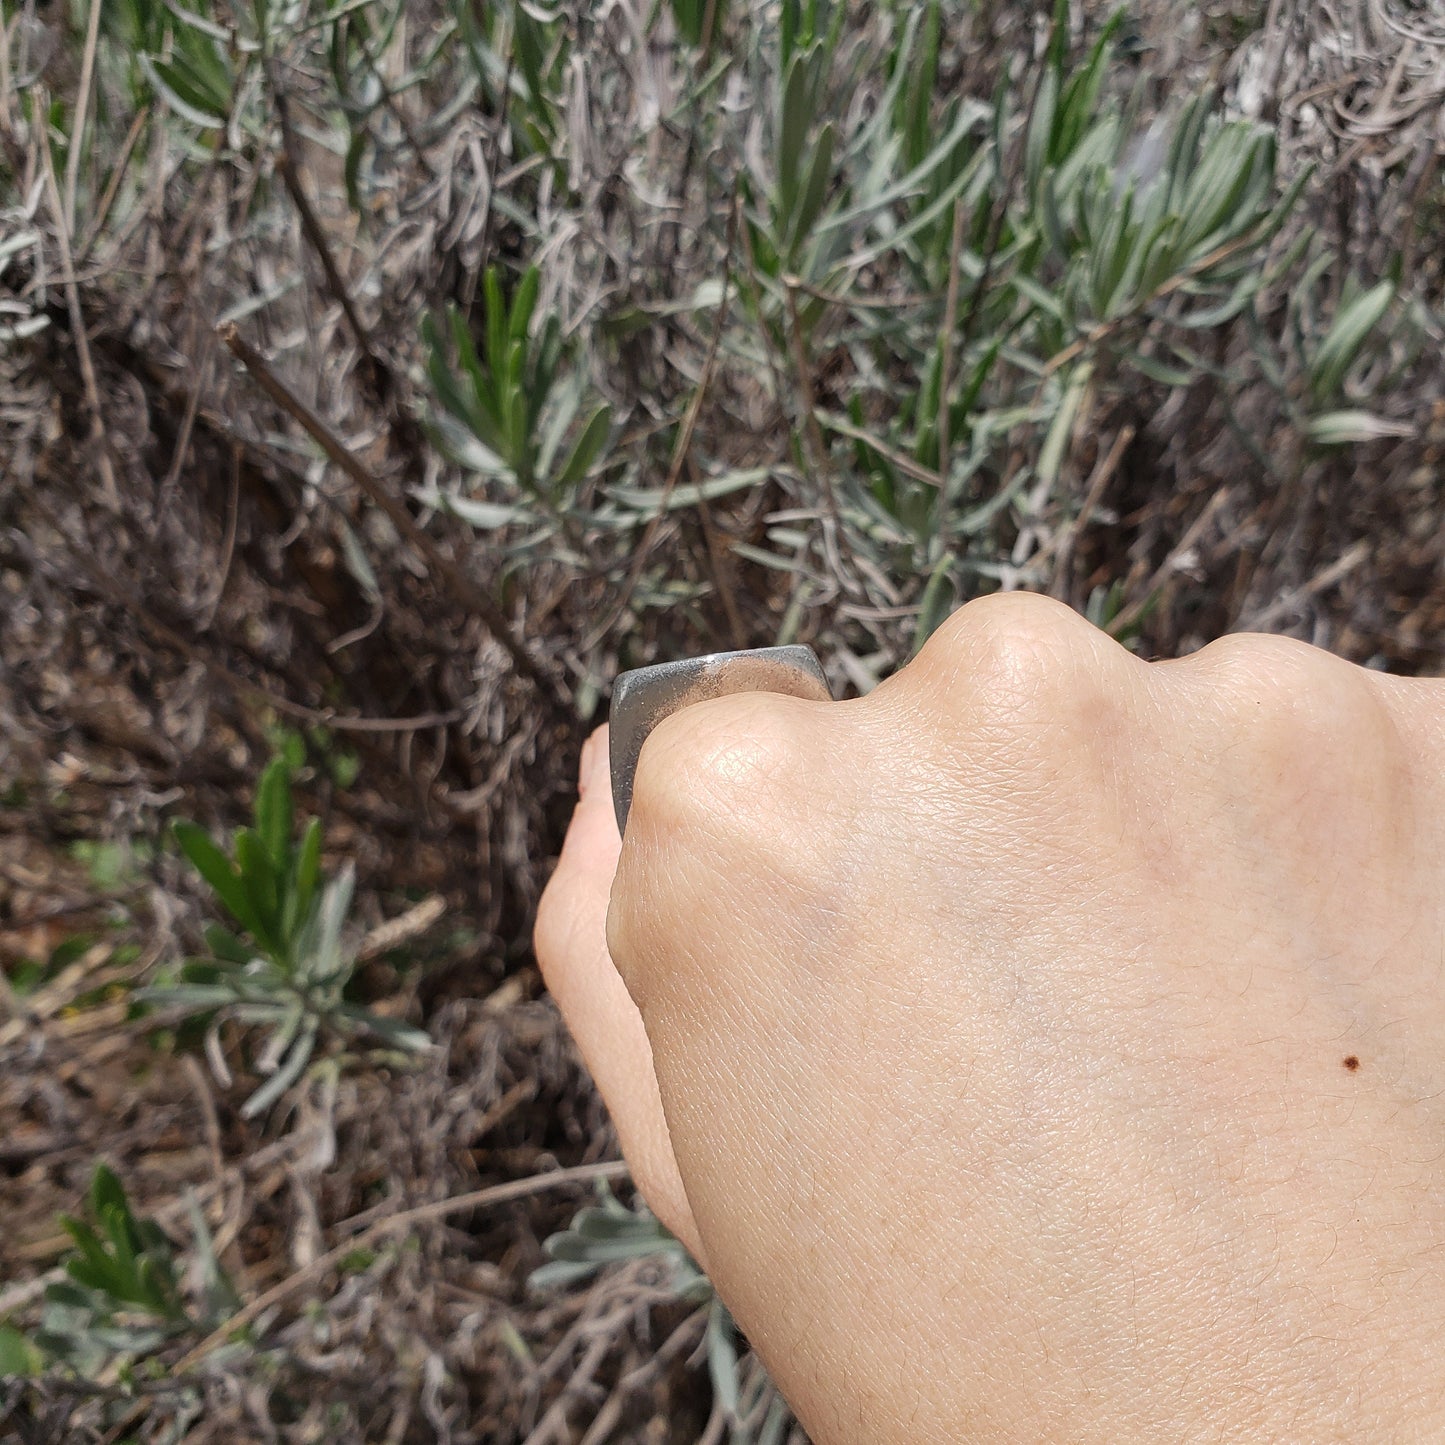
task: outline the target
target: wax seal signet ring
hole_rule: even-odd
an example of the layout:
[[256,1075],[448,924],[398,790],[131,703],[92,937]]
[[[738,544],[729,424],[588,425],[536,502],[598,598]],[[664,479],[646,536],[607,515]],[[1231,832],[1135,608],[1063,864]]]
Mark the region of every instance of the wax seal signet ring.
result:
[[634,776],[642,746],[650,732],[666,717],[695,703],[742,692],[770,692],[819,701],[833,700],[817,656],[808,646],[793,645],[722,653],[654,665],[622,673],[614,685],[610,719],[610,765],[612,792],[619,830],[624,832],[633,793]]

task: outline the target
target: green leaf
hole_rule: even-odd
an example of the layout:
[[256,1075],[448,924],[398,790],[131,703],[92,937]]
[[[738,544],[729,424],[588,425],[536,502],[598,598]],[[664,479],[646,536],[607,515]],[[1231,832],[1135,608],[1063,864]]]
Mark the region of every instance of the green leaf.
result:
[[88,1195],[89,1208],[96,1219],[101,1219],[110,1208],[129,1214],[126,1194],[117,1176],[104,1163],[98,1164],[93,1173]]
[[189,101],[181,92],[187,88],[180,77],[171,66],[155,62],[149,54],[141,53],[137,58],[143,73],[164,104],[179,117],[203,129],[222,129],[225,125],[225,118]]
[[1155,357],[1151,357],[1137,352],[1130,352],[1126,357],[1127,364],[1145,377],[1166,386],[1173,388],[1186,388],[1194,383],[1198,378],[1197,374],[1183,368],[1173,367]]
[[493,503],[431,491],[414,493],[420,499],[440,510],[454,515],[480,531],[493,531],[515,524],[524,524],[533,520],[536,514],[514,503]]
[[531,318],[538,295],[540,280],[540,269],[533,265],[526,271],[513,297],[510,313],[509,334],[511,342],[525,341],[528,335]]
[[509,459],[518,482],[530,490],[534,481],[532,458],[533,453],[529,425],[529,399],[524,388],[518,385],[510,397],[508,429],[510,448]]
[[1167,168],[1171,181],[1170,210],[1177,210],[1189,178],[1195,168],[1205,128],[1209,119],[1212,99],[1209,92],[1203,91],[1188,104],[1171,138]]
[[498,379],[505,375],[507,348],[508,317],[502,294],[500,276],[496,266],[490,266],[487,271],[483,282],[487,344],[487,363],[495,385]]
[[221,902],[238,922],[259,939],[264,935],[265,929],[246,888],[235,868],[204,831],[193,823],[181,821],[173,824],[173,833],[182,852],[213,890]]
[[32,1377],[41,1374],[45,1364],[43,1352],[22,1332],[9,1324],[0,1324],[0,1380]]
[[268,1037],[256,1061],[257,1069],[265,1075],[275,1071],[286,1053],[294,1043],[307,1016],[306,1005],[302,999],[294,998],[287,1006],[280,1022]]
[[[817,227],[819,234],[838,228],[848,228],[861,218],[879,215],[897,202],[922,191],[924,182],[949,160],[958,144],[966,139],[976,126],[976,114],[961,108],[952,127],[918,164],[901,177],[856,204],[832,214]],[[946,206],[970,183],[982,175],[984,163],[991,153],[991,148],[981,146],[958,176],[954,177],[938,197],[931,194],[927,212],[937,215],[941,209],[939,202]],[[978,262],[974,274],[981,272],[982,263]]]
[[541,1291],[570,1287],[594,1275],[600,1267],[600,1263],[593,1261],[573,1261],[553,1260],[539,1267],[530,1274],[527,1281],[530,1290]]
[[290,863],[292,829],[294,820],[290,768],[283,759],[276,758],[266,767],[258,784],[255,805],[256,831],[277,873],[285,872]]
[[1040,80],[1033,118],[1026,141],[1025,152],[1025,176],[1029,195],[1036,194],[1045,163],[1049,159],[1050,144],[1059,92],[1059,72],[1053,65],[1049,65]]
[[1084,67],[1070,79],[1059,105],[1050,154],[1051,159],[1058,161],[1072,152],[1078,144],[1095,112],[1113,40],[1125,17],[1121,6],[1105,23]]
[[1391,420],[1363,410],[1338,410],[1312,417],[1306,426],[1306,434],[1310,441],[1323,446],[1336,446],[1367,443],[1387,439],[1409,437],[1415,435],[1415,428],[1407,424]]
[[178,1289],[174,1271],[168,1258],[154,1253],[148,1253],[139,1259],[136,1273],[134,1294],[137,1302],[146,1306],[156,1315],[169,1320],[185,1319],[184,1311],[177,1297]]
[[96,1232],[84,1222],[68,1215],[62,1215],[57,1219],[60,1226],[71,1238],[79,1253],[79,1257],[72,1257],[66,1263],[66,1270],[76,1282],[88,1288],[98,1290],[118,1300],[129,1299],[130,1281],[104,1246]]
[[334,1012],[336,1017],[345,1020],[357,1028],[373,1034],[389,1046],[409,1052],[423,1052],[433,1047],[433,1040],[426,1031],[402,1021],[382,1016],[357,1005],[342,1004]]
[[236,859],[242,882],[258,927],[253,929],[259,942],[272,951],[278,951],[280,940],[278,927],[280,911],[279,889],[280,879],[269,854],[257,833],[248,827],[236,831],[234,843]]
[[200,1267],[202,1294],[205,1313],[203,1319],[207,1328],[213,1328],[239,1309],[242,1302],[228,1274],[222,1267],[216,1255],[212,1235],[193,1190],[187,1188],[185,1198]]
[[983,350],[955,404],[955,423],[965,420],[973,413],[984,386],[996,363],[1003,345],[1002,337],[995,337]]
[[779,122],[777,161],[778,214],[786,220],[795,214],[797,203],[801,158],[811,119],[811,97],[809,93],[806,57],[796,53],[786,69]]
[[1249,306],[1259,292],[1264,280],[1263,275],[1252,273],[1244,276],[1237,284],[1231,295],[1218,305],[1201,310],[1186,312],[1170,318],[1175,325],[1191,330],[1208,330],[1232,320]]
[[1039,458],[1038,473],[1041,482],[1047,490],[1052,490],[1069,450],[1078,413],[1093,367],[1085,361],[1077,366],[1069,378],[1061,401],[1045,439]]
[[104,1228],[106,1238],[109,1242],[118,1277],[125,1280],[133,1298],[138,1294],[136,1287],[138,1280],[136,1260],[139,1250],[138,1236],[128,1208],[122,1204],[109,1206],[96,1216]]
[[1096,315],[1102,318],[1112,315],[1114,299],[1129,266],[1137,233],[1131,231],[1134,202],[1134,190],[1131,184],[1112,207],[1111,219],[1100,238],[1094,254],[1092,270],[1091,301]]
[[1358,356],[1369,335],[1385,316],[1396,295],[1396,283],[1388,280],[1381,282],[1341,309],[1309,367],[1311,392],[1317,402],[1337,395],[1342,388],[1349,369]]
[[709,1308],[705,1339],[709,1372],[716,1402],[729,1420],[737,1419],[739,1400],[738,1360],[734,1328],[731,1318],[721,1300],[714,1299]]
[[243,1118],[250,1119],[264,1112],[299,1078],[314,1050],[318,1027],[317,1019],[308,1018],[276,1072],[246,1100],[240,1111]]
[[370,138],[367,130],[358,128],[352,131],[345,155],[343,167],[343,176],[348,202],[353,212],[360,214],[365,206],[361,189],[361,168]]
[[[465,319],[455,310],[450,313],[451,335],[462,367],[471,383],[472,391],[470,404],[463,398],[456,407],[447,402],[454,415],[468,424],[477,436],[494,450],[500,450],[502,442],[502,426],[493,389],[493,380],[481,363]],[[441,371],[449,384],[450,379],[438,352],[434,350],[433,381],[446,403],[447,392],[443,390]]]
[[1254,126],[1240,122],[1223,128],[1212,137],[1200,165],[1187,190],[1182,207],[1184,225],[1179,244],[1190,254],[1206,254],[1216,248],[1221,238],[1216,234],[1227,221],[1233,219],[1235,223],[1230,229],[1237,232],[1253,221],[1252,208],[1241,205],[1241,199],[1265,158],[1259,146],[1268,139]]
[[952,570],[956,560],[953,552],[945,552],[933,569],[921,599],[912,648],[914,656],[949,613],[954,594]]
[[664,487],[646,488],[619,486],[606,488],[607,494],[623,505],[637,512],[641,519],[650,520],[665,506],[669,512],[698,505],[700,501],[713,500],[759,484],[773,475],[770,467],[732,470],[698,483],[676,485],[669,495]]
[[173,0],[166,0],[165,10],[184,26],[223,44],[229,43],[232,37],[231,32],[221,25],[203,15],[187,10]]
[[151,986],[137,992],[136,997],[140,1002],[161,1007],[180,1006],[192,1013],[208,1012],[236,1002],[239,996],[237,988],[227,985],[199,983]]
[[320,855],[322,839],[322,827],[319,819],[313,818],[308,823],[295,859],[290,895],[294,902],[294,917],[291,921],[291,932],[305,922],[309,915],[320,875]]
[[587,475],[609,438],[611,423],[611,408],[604,404],[598,407],[588,420],[566,463],[557,477],[556,486],[575,485]]
[[823,126],[814,150],[807,184],[793,219],[791,231],[790,252],[795,257],[806,241],[827,197],[833,174],[833,153],[836,140],[836,130],[830,121]]

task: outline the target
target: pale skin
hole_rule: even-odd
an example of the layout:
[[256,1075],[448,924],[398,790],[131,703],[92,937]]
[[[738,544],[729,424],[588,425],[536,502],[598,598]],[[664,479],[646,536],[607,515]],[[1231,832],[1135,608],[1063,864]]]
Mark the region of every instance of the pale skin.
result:
[[695,1251],[818,1445],[938,1441],[1440,1441],[1445,1425],[1445,682],[1390,679],[1279,638],[1231,637],[1177,663],[1146,665],[1056,603],[1010,595],[963,607],[905,670],[864,699],[828,705],[753,693],[698,705],[667,719],[642,750],[625,848],[612,818],[604,734],[584,755],[579,806],[536,928],[539,961],[616,1121],[637,1184],[655,1212]]

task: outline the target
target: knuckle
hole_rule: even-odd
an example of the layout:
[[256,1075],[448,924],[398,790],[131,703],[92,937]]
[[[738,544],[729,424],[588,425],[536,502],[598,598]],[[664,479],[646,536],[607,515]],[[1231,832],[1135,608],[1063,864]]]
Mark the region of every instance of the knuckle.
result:
[[629,854],[624,852],[610,898],[605,924],[605,936],[608,953],[635,1002],[640,1002],[637,997],[637,980],[633,976],[640,943],[645,942],[645,933],[639,935],[639,925],[645,921],[633,903],[637,889],[630,875]]
[[784,801],[801,754],[797,708],[807,705],[766,693],[746,693],[693,704],[661,722],[644,743],[636,771],[629,827],[656,841],[690,842],[698,833],[711,835],[749,827],[760,815],[774,811]]
[[660,906],[652,881],[652,870],[645,865],[640,867],[636,855],[624,850],[612,892],[606,917],[605,936],[608,953],[634,1003],[647,1019],[656,983],[665,977],[665,945],[670,921],[665,903]]
[[[650,1028],[656,1020],[735,1006],[746,977],[761,977],[778,962],[770,950],[780,907],[793,919],[818,919],[821,929],[836,917],[834,866],[853,817],[855,778],[834,765],[819,764],[820,753],[837,754],[842,731],[829,723],[834,705],[760,693],[736,695],[690,706],[659,725],[642,748],[608,921],[608,940],[614,962]],[[753,939],[737,967],[717,971],[718,940]]]
[[1193,683],[1200,714],[1211,721],[1217,749],[1237,753],[1252,774],[1296,792],[1317,791],[1324,776],[1357,781],[1372,768],[1389,771],[1398,750],[1398,736],[1386,703],[1367,671],[1294,638],[1246,634],[1221,638],[1187,660],[1185,676]]
[[981,598],[958,610],[924,648],[918,659],[923,685],[947,690],[951,697],[973,699],[969,712],[977,712],[979,721],[1001,722],[1046,717],[1064,723],[1087,712],[1091,705],[1105,701],[1123,680],[1121,668],[1132,663],[1123,649],[1066,606],[1051,599],[1021,592]]
[[1296,681],[1313,672],[1328,656],[1308,644],[1293,638],[1265,634],[1233,633],[1212,641],[1189,659],[1190,666],[1208,674],[1217,685],[1252,692],[1269,689],[1282,679]]
[[751,692],[694,704],[663,720],[647,739],[639,757],[626,836],[608,914],[608,949],[645,1017],[650,1003],[676,986],[691,966],[688,939],[707,923],[726,926],[720,910],[737,909],[737,882],[774,858],[794,834],[792,803],[803,758],[801,709],[822,705]]
[[1358,669],[1297,639],[1269,635],[1233,634],[1212,642],[1187,662],[1189,676],[1206,688],[1228,719],[1260,734],[1282,731],[1292,733],[1327,715],[1317,706],[1322,692],[1329,694],[1337,708],[1365,701],[1365,679]]

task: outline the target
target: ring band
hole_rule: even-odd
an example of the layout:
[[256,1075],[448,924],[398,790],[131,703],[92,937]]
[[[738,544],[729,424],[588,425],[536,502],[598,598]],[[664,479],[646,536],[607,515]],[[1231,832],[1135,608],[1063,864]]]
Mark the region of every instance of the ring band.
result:
[[814,650],[803,644],[711,654],[632,670],[619,675],[614,686],[610,718],[610,765],[612,792],[619,831],[625,831],[638,759],[647,736],[663,719],[694,703],[742,692],[770,692],[819,701],[832,701],[832,694]]

